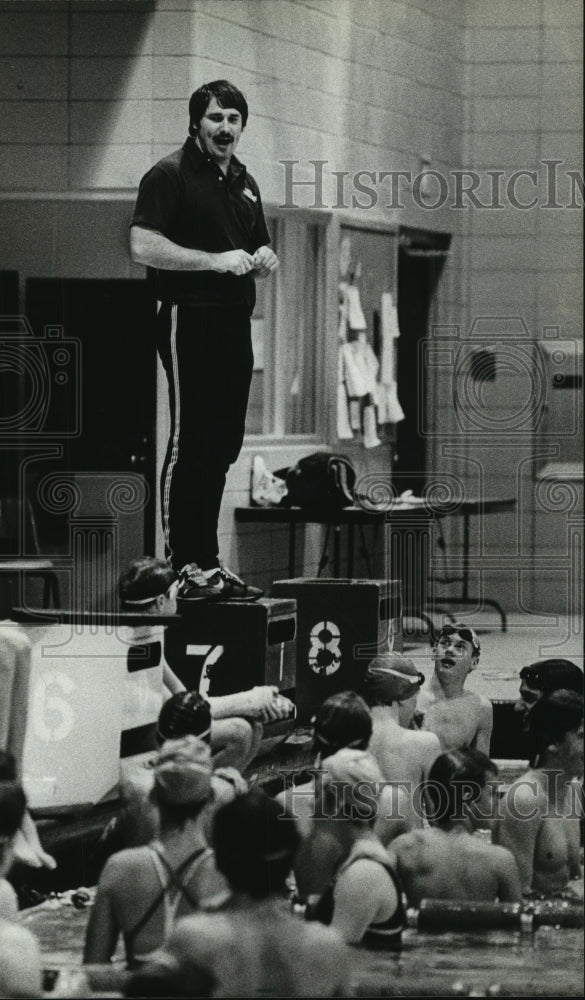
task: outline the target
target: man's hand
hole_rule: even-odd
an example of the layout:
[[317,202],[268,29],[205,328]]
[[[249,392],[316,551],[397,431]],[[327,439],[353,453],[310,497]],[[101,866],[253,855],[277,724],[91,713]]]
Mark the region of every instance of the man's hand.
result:
[[217,255],[217,270],[221,273],[230,273],[238,276],[248,274],[255,266],[255,258],[242,249],[228,251]]
[[262,246],[254,253],[254,270],[258,278],[263,278],[268,276],[277,269],[279,263],[276,254],[267,246]]

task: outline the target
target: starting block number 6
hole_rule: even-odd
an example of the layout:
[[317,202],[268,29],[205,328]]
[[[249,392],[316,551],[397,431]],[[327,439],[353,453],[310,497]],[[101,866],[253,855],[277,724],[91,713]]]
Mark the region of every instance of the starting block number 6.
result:
[[53,671],[40,676],[35,686],[32,703],[32,724],[36,735],[39,740],[46,743],[60,742],[66,739],[73,729],[75,718],[70,698],[76,687],[72,679],[68,675]]
[[310,647],[308,657],[309,666],[313,672],[321,676],[327,676],[336,672],[341,664],[341,652],[339,645],[342,637],[338,627],[333,621],[322,621],[315,624],[310,633]]

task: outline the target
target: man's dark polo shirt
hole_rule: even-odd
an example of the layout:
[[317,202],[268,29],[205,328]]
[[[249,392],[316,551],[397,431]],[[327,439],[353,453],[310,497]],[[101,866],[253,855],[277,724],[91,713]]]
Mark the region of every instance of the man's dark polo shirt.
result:
[[[237,157],[232,157],[226,177],[215,163],[206,157],[192,138],[188,138],[182,148],[157,162],[141,180],[134,214],[130,224],[154,230],[180,246],[215,253],[243,249],[252,255],[259,247],[270,242],[265,220],[258,185]],[[156,271],[156,295],[158,299],[177,301],[186,300],[203,305],[237,306],[244,305],[252,312],[255,302],[255,282],[252,274],[238,276],[210,271],[178,271],[161,269]]]

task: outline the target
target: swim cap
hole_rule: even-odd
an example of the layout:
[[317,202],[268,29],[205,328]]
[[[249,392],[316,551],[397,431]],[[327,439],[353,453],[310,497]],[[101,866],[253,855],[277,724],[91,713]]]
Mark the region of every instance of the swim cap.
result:
[[424,675],[417,670],[412,660],[399,653],[393,652],[374,658],[367,668],[364,681],[368,700],[373,704],[389,704],[395,701],[401,701],[411,697],[416,693],[424,681]]
[[384,781],[382,773],[375,759],[369,751],[346,747],[329,757],[323,765],[322,777],[323,785],[326,786],[332,783],[343,782],[351,785],[361,781],[371,782],[376,784]]
[[160,744],[169,739],[176,739],[188,735],[196,736],[202,739],[209,739],[211,728],[211,712],[209,704],[197,691],[186,691],[175,694],[165,702],[159,714],[156,735]]
[[342,747],[367,746],[372,735],[372,720],[370,711],[363,698],[352,690],[333,694],[321,705],[312,721],[314,728],[314,739],[322,754],[334,753]]
[[210,747],[196,736],[188,735],[179,740],[168,740],[158,753],[154,766],[154,783],[157,794],[162,801],[171,804],[182,804],[204,802],[210,798],[212,769]]
[[[376,760],[367,750],[359,750],[346,747],[326,759],[320,779],[323,790],[328,791],[335,801],[335,815],[359,821],[373,822],[378,812],[379,797],[384,785],[384,779]],[[329,806],[326,806],[325,815],[330,815]]]

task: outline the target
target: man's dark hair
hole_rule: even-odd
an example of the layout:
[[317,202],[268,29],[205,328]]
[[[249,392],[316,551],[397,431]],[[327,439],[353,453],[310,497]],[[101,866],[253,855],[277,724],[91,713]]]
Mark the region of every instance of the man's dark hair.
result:
[[570,690],[557,690],[539,699],[531,710],[528,717],[528,732],[530,752],[530,766],[535,766],[541,754],[551,746],[557,743],[562,742],[568,733],[577,731],[584,716],[584,700],[582,695]]
[[440,827],[448,827],[453,820],[463,818],[462,806],[464,802],[476,799],[486,784],[488,774],[498,774],[498,767],[486,754],[474,749],[451,750],[438,756],[430,769],[426,792],[428,804],[429,822]]
[[155,600],[160,595],[165,593],[176,578],[176,574],[173,568],[163,560],[147,556],[133,561],[121,575],[118,584],[118,590],[121,603],[125,608],[134,609]]
[[313,720],[315,750],[321,753],[323,759],[344,748],[366,749],[372,736],[372,716],[364,699],[358,694],[352,691],[343,691],[330,696],[319,708]]
[[286,890],[285,881],[290,871],[300,843],[300,839],[296,824],[285,816],[277,802],[258,789],[254,789],[244,795],[239,796],[219,809],[214,816],[213,829],[213,843],[217,866],[228,881],[232,890],[244,892],[256,899],[262,899],[272,894],[284,894]]
[[520,672],[520,677],[529,687],[541,691],[544,696],[561,689],[575,692],[579,694],[583,694],[583,671],[574,663],[566,659],[558,658],[552,658],[541,661],[537,661],[522,668]]
[[190,135],[194,136],[210,102],[214,96],[221,108],[234,108],[240,113],[242,120],[242,127],[246,126],[248,115],[248,105],[244,94],[230,82],[226,80],[215,80],[200,86],[191,96],[189,103],[189,116],[190,120],[189,131]]

